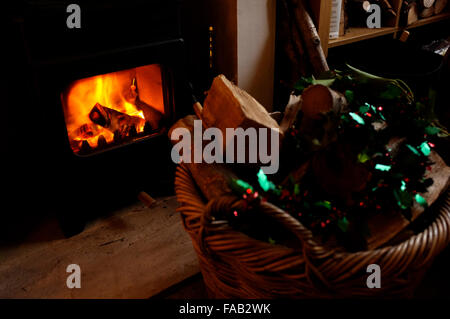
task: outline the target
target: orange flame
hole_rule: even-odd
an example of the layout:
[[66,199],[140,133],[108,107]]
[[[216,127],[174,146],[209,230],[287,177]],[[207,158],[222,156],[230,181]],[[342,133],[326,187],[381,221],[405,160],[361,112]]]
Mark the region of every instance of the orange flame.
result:
[[[78,152],[83,141],[86,140],[92,148],[98,147],[98,140],[100,136],[104,137],[107,143],[111,143],[114,138],[114,133],[107,129],[93,123],[89,118],[89,114],[96,103],[129,115],[139,117],[146,120],[143,112],[136,107],[135,102],[137,94],[136,78],[143,83],[139,86],[149,97],[151,105],[160,112],[164,113],[161,73],[160,65],[149,65],[142,67],[100,75],[75,81],[70,86],[63,98],[63,105],[67,130],[70,141],[74,152]],[[136,127],[137,133],[142,133],[144,130],[145,121],[141,121],[142,125]]]

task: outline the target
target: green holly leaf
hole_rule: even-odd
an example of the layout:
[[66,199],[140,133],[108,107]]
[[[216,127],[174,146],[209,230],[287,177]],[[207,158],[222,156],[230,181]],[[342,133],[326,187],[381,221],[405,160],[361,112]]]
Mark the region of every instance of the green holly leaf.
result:
[[412,195],[408,192],[400,190],[396,190],[395,188],[394,193],[394,195],[398,205],[401,209],[406,210],[410,208],[413,204],[413,199]]
[[433,126],[427,126],[425,129],[426,134],[430,135],[434,135],[438,134],[441,130],[440,128]]
[[370,106],[366,105],[364,105],[359,108],[359,112],[363,114],[369,111],[370,110]]
[[329,87],[335,82],[335,79],[313,79],[312,84],[319,84],[324,86]]
[[265,174],[261,168],[257,174],[259,184],[264,191],[267,192],[267,191],[276,189],[276,187],[274,183],[268,180],[267,176]]
[[359,153],[358,156],[358,162],[363,163],[368,162],[366,161],[370,160],[370,157],[366,154],[368,153],[363,152],[361,153]]
[[423,154],[423,155],[428,156],[430,155],[431,151],[431,149],[427,142],[423,142],[420,146],[420,149]]
[[295,89],[301,92],[305,89],[312,84],[313,84],[313,79],[312,77],[304,78],[306,77],[301,77],[294,85],[294,89]]
[[385,91],[381,92],[380,97],[384,99],[391,100],[395,99],[401,96],[402,94],[402,90],[397,86],[391,83],[388,83]]
[[342,217],[344,218],[339,219],[337,223],[338,227],[340,228],[342,232],[346,233],[348,230],[349,226],[349,222],[346,217]]
[[329,210],[331,210],[331,203],[328,201],[320,201],[315,203],[314,202],[314,206],[319,207],[323,207]]
[[231,189],[238,193],[243,193],[247,191],[247,189],[250,189],[253,193],[253,188],[251,185],[244,181],[240,179],[233,179],[230,181],[230,185]]
[[345,96],[349,104],[351,104],[354,100],[354,92],[351,90],[346,90],[345,92]]
[[427,206],[428,208],[428,204],[425,198],[418,194],[415,195],[415,200],[422,206],[426,208]]

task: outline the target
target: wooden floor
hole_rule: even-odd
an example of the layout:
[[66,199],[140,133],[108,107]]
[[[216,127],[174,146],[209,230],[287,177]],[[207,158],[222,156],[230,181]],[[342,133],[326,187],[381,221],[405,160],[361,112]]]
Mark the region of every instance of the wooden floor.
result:
[[[182,226],[179,214],[174,211],[178,205],[174,197],[159,199],[155,207],[149,208],[139,203],[118,211],[109,217],[92,222],[82,233],[68,239],[56,234],[58,228],[56,222],[50,221],[42,226],[38,232],[20,245],[0,247],[0,298],[148,298],[199,273],[198,261],[189,237]],[[81,288],[68,289],[66,283],[67,278],[70,274],[65,271],[68,264],[78,264],[81,269]]]
[[[198,262],[189,237],[182,227],[179,214],[174,211],[178,205],[174,197],[159,199],[155,207],[149,208],[139,203],[118,211],[109,217],[97,220],[91,224],[80,234],[68,239],[64,238],[56,222],[51,220],[44,224],[22,244],[0,247],[0,298],[131,298],[204,299],[208,297],[199,269]],[[436,260],[416,294],[420,298],[450,298],[450,246]],[[81,289],[69,289],[66,285],[67,276],[66,267],[73,262],[81,267]]]

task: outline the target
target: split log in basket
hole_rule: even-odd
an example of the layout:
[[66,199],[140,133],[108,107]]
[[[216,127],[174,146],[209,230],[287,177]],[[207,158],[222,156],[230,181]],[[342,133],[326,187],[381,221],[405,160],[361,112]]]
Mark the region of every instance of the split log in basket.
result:
[[256,128],[268,128],[279,129],[278,123],[274,120],[263,106],[249,94],[235,85],[223,75],[219,75],[214,80],[202,107],[199,103],[194,106],[196,113],[204,123],[205,127],[214,127],[218,128],[224,133],[227,128],[241,128],[246,129],[251,127]]
[[[184,163],[192,175],[197,185],[207,200],[220,197],[232,193],[230,186],[229,187],[231,179],[238,178],[223,164],[212,163],[208,164],[203,162],[199,163],[194,163],[191,157],[191,163]],[[169,138],[171,137],[174,130],[178,128],[184,128],[190,131],[191,138],[190,151],[192,157],[194,153],[194,121],[199,119],[194,115],[189,115],[179,120],[173,125],[169,131]],[[174,145],[180,141],[172,140]]]

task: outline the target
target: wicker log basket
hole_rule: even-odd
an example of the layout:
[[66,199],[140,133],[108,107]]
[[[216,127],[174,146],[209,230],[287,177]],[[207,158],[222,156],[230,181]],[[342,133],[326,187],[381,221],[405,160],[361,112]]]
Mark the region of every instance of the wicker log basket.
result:
[[[214,298],[317,298],[364,297],[402,297],[411,296],[433,260],[450,242],[450,193],[448,189],[432,207],[438,211],[434,222],[420,233],[397,245],[353,253],[335,251],[318,244],[309,230],[283,210],[269,203],[261,203],[261,213],[266,214],[279,223],[298,238],[301,249],[297,250],[256,240],[231,228],[226,221],[215,221],[211,216],[218,211],[239,209],[241,202],[236,196],[225,196],[206,203],[199,191],[187,167],[182,164],[177,169],[175,187],[177,198],[181,205],[179,209],[185,229],[189,233],[198,256],[201,270],[209,295]],[[369,274],[365,270],[369,264],[378,264],[381,269],[381,289],[367,289],[366,281]]]

